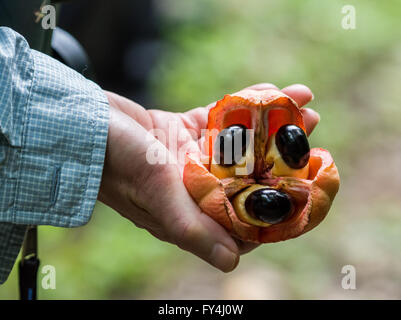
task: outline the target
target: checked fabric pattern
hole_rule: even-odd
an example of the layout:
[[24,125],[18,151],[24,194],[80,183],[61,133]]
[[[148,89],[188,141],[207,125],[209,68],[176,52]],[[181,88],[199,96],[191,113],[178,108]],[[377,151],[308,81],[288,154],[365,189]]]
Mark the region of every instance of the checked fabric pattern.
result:
[[0,26],[0,284],[6,280],[20,249],[27,225],[50,225],[62,227],[76,227],[88,223],[96,201],[102,173],[108,130],[108,101],[100,87],[66,66],[46,55],[31,49],[23,37],[9,28]]

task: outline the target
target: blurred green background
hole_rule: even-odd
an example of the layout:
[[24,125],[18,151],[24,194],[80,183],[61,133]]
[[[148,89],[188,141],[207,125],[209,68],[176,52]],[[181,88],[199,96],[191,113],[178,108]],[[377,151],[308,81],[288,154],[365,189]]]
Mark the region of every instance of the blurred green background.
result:
[[[401,131],[401,3],[397,0],[378,1],[260,0],[223,0],[215,1],[161,0],[155,2],[161,21],[162,37],[166,45],[162,57],[154,67],[148,84],[155,107],[175,111],[182,111],[217,100],[225,94],[258,82],[271,82],[280,87],[302,82],[313,90],[315,98],[309,105],[321,114],[321,121],[311,137],[311,145],[328,148],[335,159],[342,179],[339,193],[326,220],[315,230],[299,238],[280,243],[265,245],[243,257],[237,270],[229,274],[223,274],[172,245],[160,242],[145,231],[139,229],[102,204],[98,204],[89,225],[75,229],[40,227],[40,257],[43,265],[49,264],[56,267],[57,285],[55,290],[39,290],[40,299],[208,298],[305,299],[364,299],[401,298],[401,142],[399,138]],[[356,290],[344,290],[341,286],[343,265],[354,265],[357,275]],[[0,289],[0,298],[17,299],[17,271],[15,267],[9,279]],[[356,12],[356,30],[344,30],[341,26],[343,5],[354,5]]]

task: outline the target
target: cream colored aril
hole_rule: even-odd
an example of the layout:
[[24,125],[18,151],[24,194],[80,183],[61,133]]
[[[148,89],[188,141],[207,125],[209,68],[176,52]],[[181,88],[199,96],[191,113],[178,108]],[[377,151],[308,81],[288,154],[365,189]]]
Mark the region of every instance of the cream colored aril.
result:
[[267,227],[271,225],[271,224],[262,221],[250,215],[247,211],[245,205],[246,200],[251,193],[257,190],[261,189],[270,188],[264,185],[255,184],[242,191],[237,195],[236,195],[232,201],[233,206],[238,218],[242,221],[249,224],[261,227]]
[[309,174],[309,163],[304,168],[298,169],[294,169],[288,166],[282,158],[280,153],[276,145],[275,140],[275,134],[269,138],[268,146],[267,149],[268,151],[266,155],[266,161],[269,165],[273,165],[271,171],[272,175],[276,177],[294,177],[298,178],[307,179]]
[[253,145],[254,144],[250,143],[247,149],[245,155],[241,159],[238,164],[236,164],[229,166],[223,166],[217,163],[214,157],[212,157],[210,171],[213,175],[220,179],[232,177],[236,177],[247,176],[253,173],[254,167],[254,158]]

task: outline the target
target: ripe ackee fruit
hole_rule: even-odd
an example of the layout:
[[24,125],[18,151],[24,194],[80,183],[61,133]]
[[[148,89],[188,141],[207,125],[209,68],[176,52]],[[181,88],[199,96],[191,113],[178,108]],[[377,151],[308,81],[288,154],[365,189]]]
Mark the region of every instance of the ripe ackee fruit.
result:
[[234,236],[242,240],[262,243],[281,241],[296,237],[312,229],[324,219],[339,188],[339,177],[337,169],[328,151],[318,148],[310,149],[306,135],[303,117],[295,101],[280,91],[271,89],[262,91],[247,90],[231,95],[227,95],[209,111],[208,122],[208,130],[205,141],[206,156],[209,161],[205,164],[200,162],[201,154],[187,154],[187,160],[184,170],[184,181],[186,188],[203,211],[222,225]]

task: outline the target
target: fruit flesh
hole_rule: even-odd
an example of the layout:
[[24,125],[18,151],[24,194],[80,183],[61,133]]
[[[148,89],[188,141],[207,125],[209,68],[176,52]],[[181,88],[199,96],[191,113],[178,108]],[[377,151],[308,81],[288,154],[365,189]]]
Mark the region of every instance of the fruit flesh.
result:
[[299,169],[294,169],[288,166],[286,162],[283,159],[277,147],[275,140],[276,134],[274,134],[271,138],[269,142],[268,149],[265,160],[268,164],[272,166],[271,171],[272,175],[277,177],[281,176],[294,177],[305,179],[308,177],[309,171],[309,162],[303,168]]
[[246,177],[251,176],[254,169],[254,154],[251,147],[248,146],[246,150],[244,155],[239,162],[230,166],[223,166],[218,163],[214,157],[212,157],[210,168],[211,173],[220,179],[228,178],[233,177]]

